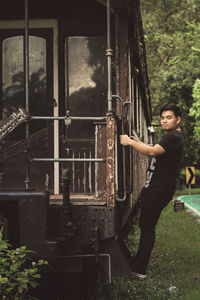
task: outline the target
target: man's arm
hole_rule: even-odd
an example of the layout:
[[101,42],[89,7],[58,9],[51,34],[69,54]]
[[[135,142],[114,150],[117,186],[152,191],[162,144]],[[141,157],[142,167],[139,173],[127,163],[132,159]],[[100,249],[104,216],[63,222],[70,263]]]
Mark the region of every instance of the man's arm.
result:
[[161,146],[158,144],[157,144],[153,146],[148,145],[140,141],[139,142],[133,137],[134,138],[129,138],[128,135],[120,135],[120,143],[125,146],[130,146],[132,147],[141,153],[142,153],[149,156],[157,156],[161,155],[165,153],[165,149]]

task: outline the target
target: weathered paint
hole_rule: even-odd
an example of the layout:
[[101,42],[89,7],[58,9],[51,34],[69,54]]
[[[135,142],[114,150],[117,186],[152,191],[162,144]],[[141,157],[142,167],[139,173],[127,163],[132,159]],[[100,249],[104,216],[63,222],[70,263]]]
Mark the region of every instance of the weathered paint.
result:
[[106,166],[107,172],[106,177],[106,181],[107,201],[107,205],[110,206],[114,206],[115,204],[115,176],[115,146],[114,148],[115,142],[115,136],[116,124],[115,119],[111,117],[107,121],[107,161]]
[[[95,170],[95,199],[98,201],[106,201],[106,179],[105,181],[106,175],[106,162],[99,162],[101,163],[96,163]],[[95,156],[97,158],[106,158],[106,123],[97,123],[95,127],[95,145],[96,143]]]

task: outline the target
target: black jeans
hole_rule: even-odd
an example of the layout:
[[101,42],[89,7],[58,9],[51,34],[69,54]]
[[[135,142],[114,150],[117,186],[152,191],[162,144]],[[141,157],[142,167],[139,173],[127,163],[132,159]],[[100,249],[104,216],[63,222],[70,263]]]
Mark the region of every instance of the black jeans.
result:
[[163,209],[169,202],[172,199],[173,193],[163,193],[155,191],[150,191],[146,190],[141,197],[141,211],[139,221],[139,226],[141,230],[140,240],[138,250],[136,256],[134,260],[136,265],[143,271],[146,272],[149,262],[151,254],[155,241],[155,228],[161,213]]

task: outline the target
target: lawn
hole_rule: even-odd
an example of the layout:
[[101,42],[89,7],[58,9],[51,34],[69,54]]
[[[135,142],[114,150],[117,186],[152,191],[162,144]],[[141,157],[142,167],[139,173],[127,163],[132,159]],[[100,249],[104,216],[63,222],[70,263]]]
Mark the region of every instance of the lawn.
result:
[[[189,193],[189,188],[184,188],[184,189],[176,191],[175,196],[175,197],[183,195],[188,195]],[[191,187],[191,194],[200,194],[200,188],[195,188]]]
[[[114,280],[112,284],[104,287],[100,290],[99,295],[96,299],[125,300],[131,299],[144,300],[169,300],[173,299],[190,300],[196,300],[200,299],[200,225],[195,217],[190,214],[186,209],[178,212],[174,212],[172,201],[163,211],[157,226],[156,242],[151,259],[148,272],[148,277],[145,279],[132,278],[134,279],[120,279]],[[136,250],[139,238],[139,230],[136,225],[134,228],[135,234],[131,232],[127,243],[133,255]],[[187,188],[186,190],[180,193],[188,194]],[[198,194],[197,190],[191,192]],[[180,195],[178,191],[175,196]]]

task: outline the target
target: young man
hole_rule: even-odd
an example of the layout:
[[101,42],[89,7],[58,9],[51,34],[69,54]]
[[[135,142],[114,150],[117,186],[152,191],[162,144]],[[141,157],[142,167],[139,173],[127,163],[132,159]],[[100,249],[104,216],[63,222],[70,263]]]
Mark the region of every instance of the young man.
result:
[[162,210],[169,202],[172,198],[175,190],[176,180],[178,173],[183,152],[183,136],[180,128],[181,116],[181,109],[175,104],[171,103],[164,106],[160,111],[161,121],[161,125],[165,133],[159,143],[152,146],[146,144],[134,138],[130,138],[126,135],[120,135],[120,143],[125,146],[130,146],[144,154],[152,157],[147,172],[146,182],[141,197],[141,212],[139,220],[139,226],[141,230],[140,241],[137,253],[132,264],[132,270],[135,275],[141,278],[145,278],[150,257],[155,241],[155,228]]

